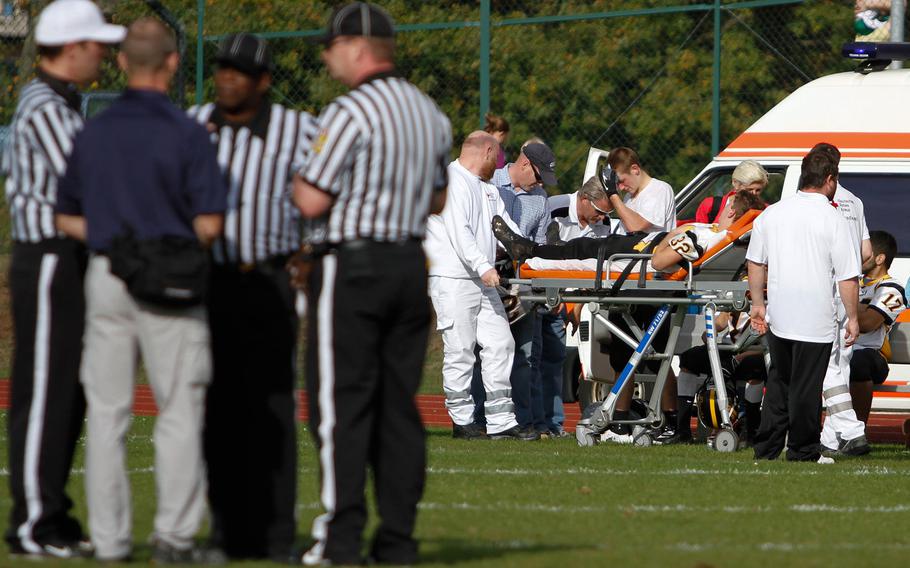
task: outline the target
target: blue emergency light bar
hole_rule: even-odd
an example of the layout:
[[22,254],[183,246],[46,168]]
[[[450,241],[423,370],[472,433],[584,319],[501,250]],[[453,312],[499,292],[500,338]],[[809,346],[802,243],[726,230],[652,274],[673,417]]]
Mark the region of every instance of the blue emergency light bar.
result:
[[847,58],[861,60],[906,60],[910,59],[910,43],[898,42],[884,42],[880,43],[872,42],[850,42],[843,45],[842,50],[842,55]]

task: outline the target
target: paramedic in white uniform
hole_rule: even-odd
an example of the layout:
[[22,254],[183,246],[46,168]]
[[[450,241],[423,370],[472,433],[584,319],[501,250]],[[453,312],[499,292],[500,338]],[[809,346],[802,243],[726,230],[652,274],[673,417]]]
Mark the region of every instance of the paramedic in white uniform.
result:
[[[860,268],[859,249],[844,218],[832,204],[838,177],[837,160],[827,151],[811,151],[803,159],[798,191],[795,197],[774,204],[755,220],[747,255],[750,291],[752,300],[752,328],[761,333],[767,333],[771,362],[762,411],[761,423],[754,445],[756,459],[776,459],[787,445],[787,460],[833,463],[831,459],[821,455],[821,392],[827,365],[836,336],[834,290],[836,281],[847,315],[845,343],[850,346],[859,334],[857,311]],[[764,305],[766,275],[768,306]]]
[[[837,314],[837,339],[834,343],[828,365],[823,387],[823,398],[826,411],[826,416],[821,436],[821,443],[828,451],[836,451],[844,455],[863,455],[869,453],[870,447],[865,436],[865,424],[858,418],[854,409],[850,389],[850,363],[854,346],[846,346],[844,342],[844,326],[846,322],[846,315],[842,301],[836,292],[835,299]],[[854,243],[859,249],[863,263],[872,256],[870,237],[864,215],[863,202],[838,182],[833,202],[848,223]],[[827,152],[839,163],[841,153],[834,145],[819,142],[812,150]]]
[[[429,217],[425,247],[429,262],[429,292],[437,317],[437,330],[441,332],[444,344],[443,379],[447,410],[453,422],[453,436],[457,438],[525,438],[516,421],[509,380],[514,354],[514,343],[504,308],[496,288],[500,279],[493,266],[497,246],[490,227],[493,215],[508,217],[496,187],[486,182],[494,172],[499,146],[493,135],[477,130],[463,142],[460,157],[448,165],[449,184],[445,208],[441,214]],[[475,344],[479,344],[486,401],[484,405],[487,432],[473,423],[474,403],[470,392]]]

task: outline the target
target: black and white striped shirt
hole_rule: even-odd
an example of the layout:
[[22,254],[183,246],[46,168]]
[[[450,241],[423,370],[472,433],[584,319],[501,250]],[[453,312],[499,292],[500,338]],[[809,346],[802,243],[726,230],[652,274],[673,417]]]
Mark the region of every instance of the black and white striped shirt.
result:
[[290,110],[278,104],[266,104],[250,124],[240,126],[228,124],[212,102],[198,107],[192,107],[188,113],[201,123],[213,125],[212,140],[217,147],[218,163],[229,178],[228,208],[225,215],[224,234],[213,246],[214,260],[220,264],[246,264],[260,262],[274,256],[287,254],[298,249],[301,241],[299,212],[291,201],[290,184],[294,173],[305,165],[305,156],[316,133],[315,119],[309,113]]
[[32,243],[61,236],[54,225],[54,206],[56,202],[58,178],[64,174],[68,157],[72,150],[74,137],[84,124],[78,111],[79,95],[64,83],[39,72],[39,77],[26,84],[20,94],[18,103],[10,128],[10,134],[0,168],[7,177],[5,191],[7,204],[11,218],[11,236],[14,241]]
[[374,76],[328,105],[319,118],[319,134],[308,157],[307,166],[299,173],[304,181],[334,196],[335,200],[327,216],[324,241],[335,244],[358,239],[368,239],[381,242],[396,242],[425,237],[426,223],[433,191],[446,188],[446,167],[451,144],[451,127],[449,121],[432,100],[415,86],[392,72]]

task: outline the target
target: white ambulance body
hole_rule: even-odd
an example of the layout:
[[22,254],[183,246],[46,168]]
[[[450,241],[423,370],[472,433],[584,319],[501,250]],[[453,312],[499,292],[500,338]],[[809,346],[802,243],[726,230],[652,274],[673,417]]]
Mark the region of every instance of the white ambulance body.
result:
[[[729,192],[732,171],[742,160],[751,159],[759,162],[771,173],[769,186],[763,196],[768,203],[793,196],[797,189],[802,157],[818,142],[832,143],[841,151],[840,182],[864,202],[866,220],[870,230],[887,230],[898,240],[898,254],[889,273],[903,285],[910,276],[910,103],[910,70],[887,70],[865,74],[849,72],[822,77],[797,89],[741,134],[676,195],[677,217],[680,222],[694,218],[697,207],[707,197]],[[910,381],[910,316],[907,310],[907,323],[895,324],[891,336],[893,354],[888,385],[904,385]],[[880,410],[910,410],[910,392],[876,392],[874,408]],[[588,179],[605,159],[607,152],[591,149],[584,179]]]
[[[753,159],[763,164],[773,176],[766,198],[788,198],[796,193],[802,157],[819,141],[836,145],[842,153],[839,182],[863,201],[867,224],[870,230],[887,230],[898,240],[898,255],[888,272],[903,285],[910,276],[910,104],[906,103],[910,90],[910,70],[889,70],[865,74],[849,72],[822,77],[796,90],[740,135],[677,195],[678,218],[693,218],[695,209],[704,197],[718,193],[717,179],[729,182],[730,171],[742,160]],[[888,384],[901,385],[910,380],[910,321],[896,324],[891,334],[892,360]],[[875,409],[910,410],[910,392],[876,392]]]

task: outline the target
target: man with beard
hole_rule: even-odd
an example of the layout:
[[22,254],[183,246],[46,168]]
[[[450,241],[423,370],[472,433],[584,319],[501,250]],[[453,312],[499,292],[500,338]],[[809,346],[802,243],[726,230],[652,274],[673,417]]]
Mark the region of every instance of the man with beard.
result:
[[217,54],[215,75],[216,101],[190,110],[190,115],[207,126],[218,149],[219,164],[230,183],[224,235],[213,246],[214,264],[208,301],[214,371],[208,394],[204,443],[208,466],[209,496],[213,515],[212,544],[224,549],[230,557],[289,559],[295,535],[296,437],[294,390],[298,322],[288,273],[284,268],[290,253],[300,247],[299,213],[289,200],[289,182],[302,163],[316,131],[314,118],[307,113],[294,111],[269,101],[271,61],[267,41],[243,32],[225,37]]
[[[510,376],[514,354],[514,344],[505,310],[497,290],[500,278],[493,266],[496,254],[496,241],[489,227],[494,215],[509,218],[496,187],[487,182],[494,172],[499,145],[493,135],[477,130],[468,136],[462,145],[460,157],[448,165],[449,183],[446,204],[441,214],[432,216],[428,221],[425,247],[429,261],[429,292],[437,317],[437,329],[442,335],[444,344],[443,379],[447,409],[453,422],[453,437],[469,439],[486,438],[515,438],[531,441],[539,436],[518,427],[511,397]],[[479,344],[482,376],[486,398],[484,408],[487,426],[485,431],[473,422],[474,404],[471,392],[471,380],[475,357],[474,347]]]

